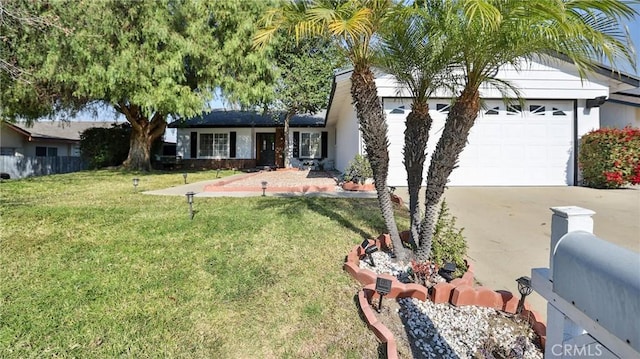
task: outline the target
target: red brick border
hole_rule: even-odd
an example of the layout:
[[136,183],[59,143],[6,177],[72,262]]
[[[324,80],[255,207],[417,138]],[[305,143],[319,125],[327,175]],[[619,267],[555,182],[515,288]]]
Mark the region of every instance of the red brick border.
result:
[[[515,314],[519,299],[510,292],[501,290],[495,291],[486,287],[474,287],[474,279],[473,264],[467,260],[467,270],[461,278],[455,279],[449,283],[439,283],[435,285],[429,294],[426,287],[412,283],[407,284],[399,282],[395,277],[387,274],[380,274],[379,276],[393,281],[391,291],[386,297],[391,298],[399,298],[410,297],[424,300],[428,299],[435,303],[444,303],[448,302],[455,306],[473,305],[492,308],[509,313]],[[397,346],[392,333],[379,321],[370,305],[371,300],[380,296],[375,292],[375,283],[378,275],[367,269],[361,269],[359,265],[360,257],[364,255],[364,250],[359,244],[349,252],[342,268],[365,287],[358,294],[360,308],[368,325],[382,343],[387,344],[387,358],[398,358]],[[546,325],[541,315],[536,311],[532,310],[529,303],[525,301],[525,307],[520,316],[526,318],[534,331],[540,338],[540,344],[544,348],[546,341]],[[388,248],[392,245],[388,234],[382,234],[376,240],[370,239],[369,243],[374,244],[381,248]],[[406,237],[406,233],[401,234]]]

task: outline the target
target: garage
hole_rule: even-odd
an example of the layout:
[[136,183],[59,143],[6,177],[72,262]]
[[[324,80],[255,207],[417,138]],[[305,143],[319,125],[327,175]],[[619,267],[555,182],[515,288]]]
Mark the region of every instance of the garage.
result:
[[[451,174],[449,185],[454,186],[564,186],[573,184],[574,168],[574,135],[573,124],[574,120],[573,101],[551,100],[530,100],[522,105],[516,103],[506,104],[501,100],[485,100],[484,106],[469,136],[467,146],[460,156],[459,165]],[[406,186],[406,172],[403,165],[404,121],[411,108],[411,99],[385,98],[384,105],[389,127],[390,155],[389,186]],[[450,103],[448,99],[429,101],[430,112],[434,120],[430,134],[428,157],[432,154],[443,130]],[[425,179],[428,167],[425,163]]]

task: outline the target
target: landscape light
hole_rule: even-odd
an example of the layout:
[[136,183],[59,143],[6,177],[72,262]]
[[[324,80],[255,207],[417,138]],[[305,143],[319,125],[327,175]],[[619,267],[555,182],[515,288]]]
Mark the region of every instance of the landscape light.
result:
[[453,274],[456,270],[456,264],[452,262],[446,262],[444,266],[440,269],[439,273],[441,277],[442,277],[448,282],[449,282],[454,279]]
[[380,277],[377,277],[376,281],[375,290],[375,291],[379,293],[380,297],[378,305],[378,312],[380,312],[382,308],[382,302],[383,296],[390,293],[392,286],[392,281],[388,279]]
[[216,172],[216,178],[219,178],[220,168],[218,168]]
[[139,183],[139,178],[133,178],[133,181],[134,191],[137,191],[137,187]]
[[517,308],[516,313],[520,314],[524,308],[525,297],[532,293],[533,288],[531,286],[531,281],[530,277],[523,276],[515,280],[518,284],[518,290],[521,295],[521,298],[518,304]]
[[184,184],[187,184],[187,179],[188,173],[184,172],[186,173],[183,173],[182,175],[184,179]]
[[192,221],[194,216],[193,207],[193,201],[195,193],[190,191],[185,194],[186,195],[187,203],[189,204],[189,208],[190,218]]
[[267,181],[262,181],[261,184],[262,192],[263,190],[262,196],[265,196],[265,194],[267,187],[267,183],[268,185]]
[[371,245],[365,249],[365,254],[368,256],[371,266],[375,267],[375,264],[373,259],[372,254],[373,253],[379,250],[379,248],[375,245]]

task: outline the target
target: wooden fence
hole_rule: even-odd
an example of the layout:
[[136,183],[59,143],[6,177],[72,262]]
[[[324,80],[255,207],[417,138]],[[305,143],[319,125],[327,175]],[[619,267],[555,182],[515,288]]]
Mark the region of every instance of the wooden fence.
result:
[[11,179],[22,178],[34,176],[39,176],[55,174],[75,172],[87,169],[86,163],[79,157],[64,156],[56,157],[37,157],[15,156],[0,156],[0,172],[9,174]]

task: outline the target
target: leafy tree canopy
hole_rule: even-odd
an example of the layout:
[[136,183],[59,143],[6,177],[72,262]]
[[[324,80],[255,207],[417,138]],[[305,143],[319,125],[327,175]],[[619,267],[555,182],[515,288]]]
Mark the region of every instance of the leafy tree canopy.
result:
[[244,105],[270,102],[273,67],[266,52],[253,51],[252,44],[256,21],[270,2],[235,0],[209,2],[164,0],[127,2],[117,0],[89,1],[20,2],[19,6],[38,16],[53,16],[62,26],[45,28],[13,25],[10,21],[0,24],[4,38],[2,58],[29,73],[29,81],[18,81],[5,72],[0,74],[3,85],[0,91],[0,115],[7,120],[23,119],[30,120],[68,110],[72,112],[96,101],[109,103],[132,124],[132,144],[129,158],[132,169],[148,169],[150,143],[164,132],[168,114],[178,118],[197,115],[205,109],[216,87],[220,88],[226,98]]

